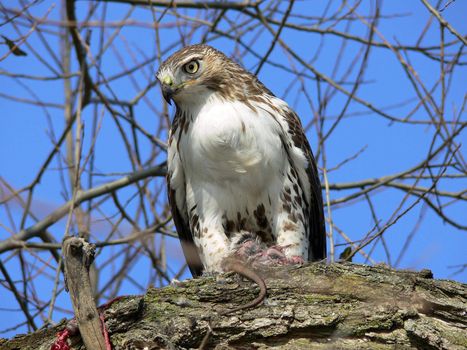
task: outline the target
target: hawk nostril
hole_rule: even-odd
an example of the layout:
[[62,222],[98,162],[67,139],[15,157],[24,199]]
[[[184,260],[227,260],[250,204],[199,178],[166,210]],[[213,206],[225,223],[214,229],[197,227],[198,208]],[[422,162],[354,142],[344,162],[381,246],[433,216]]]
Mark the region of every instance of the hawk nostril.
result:
[[171,87],[174,83],[171,77],[169,76],[167,76],[162,79],[162,83]]

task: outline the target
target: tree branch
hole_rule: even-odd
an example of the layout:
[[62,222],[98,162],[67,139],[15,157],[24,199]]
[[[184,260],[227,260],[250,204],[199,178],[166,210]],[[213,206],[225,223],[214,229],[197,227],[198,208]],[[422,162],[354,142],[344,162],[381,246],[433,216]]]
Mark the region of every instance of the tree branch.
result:
[[[467,343],[466,322],[465,316],[467,309],[467,285],[451,281],[433,280],[431,271],[425,269],[420,272],[398,271],[382,266],[373,267],[348,263],[327,265],[318,263],[298,268],[279,268],[263,272],[268,288],[268,297],[264,304],[254,309],[246,310],[227,316],[221,316],[221,312],[253,299],[257,292],[250,281],[242,281],[232,274],[188,280],[162,289],[149,289],[146,295],[125,297],[112,304],[104,313],[114,349],[146,348],[151,349],[166,348],[179,349],[198,348],[206,334],[212,330],[207,339],[207,348],[221,347],[227,349],[232,349],[256,347],[261,348],[279,344],[284,348],[295,349],[325,348],[340,349],[463,349]],[[2,344],[2,349],[47,349],[55,338],[55,334],[67,325],[63,322],[57,326],[15,338]],[[79,336],[72,339],[76,347],[80,344]]]
[[165,163],[154,167],[138,171],[115,181],[84,191],[80,191],[78,192],[74,201],[69,201],[42,220],[30,227],[21,231],[17,234],[1,242],[0,243],[0,253],[16,248],[22,247],[24,242],[38,235],[53,224],[66,215],[69,211],[72,205],[75,207],[84,202],[102,195],[110,193],[138,181],[154,176],[164,176],[166,172],[166,168]]

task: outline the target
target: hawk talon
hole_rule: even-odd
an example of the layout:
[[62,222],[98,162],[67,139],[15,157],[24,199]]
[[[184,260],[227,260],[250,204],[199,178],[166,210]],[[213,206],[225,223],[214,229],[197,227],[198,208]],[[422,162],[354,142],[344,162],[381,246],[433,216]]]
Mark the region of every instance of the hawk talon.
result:
[[288,264],[291,265],[301,265],[305,264],[305,261],[302,256],[296,255],[292,256],[288,259]]
[[250,258],[252,265],[256,267],[263,266],[273,266],[296,265],[303,265],[305,261],[303,257],[299,255],[295,255],[290,257],[285,256],[284,250],[289,246],[272,246]]

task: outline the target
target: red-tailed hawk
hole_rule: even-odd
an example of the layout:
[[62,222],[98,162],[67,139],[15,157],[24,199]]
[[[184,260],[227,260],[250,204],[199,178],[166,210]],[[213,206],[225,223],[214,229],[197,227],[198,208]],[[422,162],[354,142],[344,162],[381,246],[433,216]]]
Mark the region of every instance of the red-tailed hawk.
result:
[[168,147],[168,195],[173,217],[190,270],[195,277],[204,272],[222,272],[222,260],[235,253],[264,262],[270,261],[282,264],[320,260],[326,258],[326,241],[321,190],[316,163],[298,117],[286,102],[276,97],[253,75],[219,51],[207,45],[192,45],[184,48],[172,55],[162,64],[157,74],[166,102],[175,101],[176,111],[170,133]]

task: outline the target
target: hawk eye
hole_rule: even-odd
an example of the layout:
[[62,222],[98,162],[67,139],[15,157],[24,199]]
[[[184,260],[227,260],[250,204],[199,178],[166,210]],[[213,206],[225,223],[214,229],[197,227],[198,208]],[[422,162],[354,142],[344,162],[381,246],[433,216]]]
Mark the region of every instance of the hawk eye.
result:
[[194,60],[192,60],[183,66],[184,71],[189,74],[194,74],[198,71],[199,67],[199,65],[198,61]]

